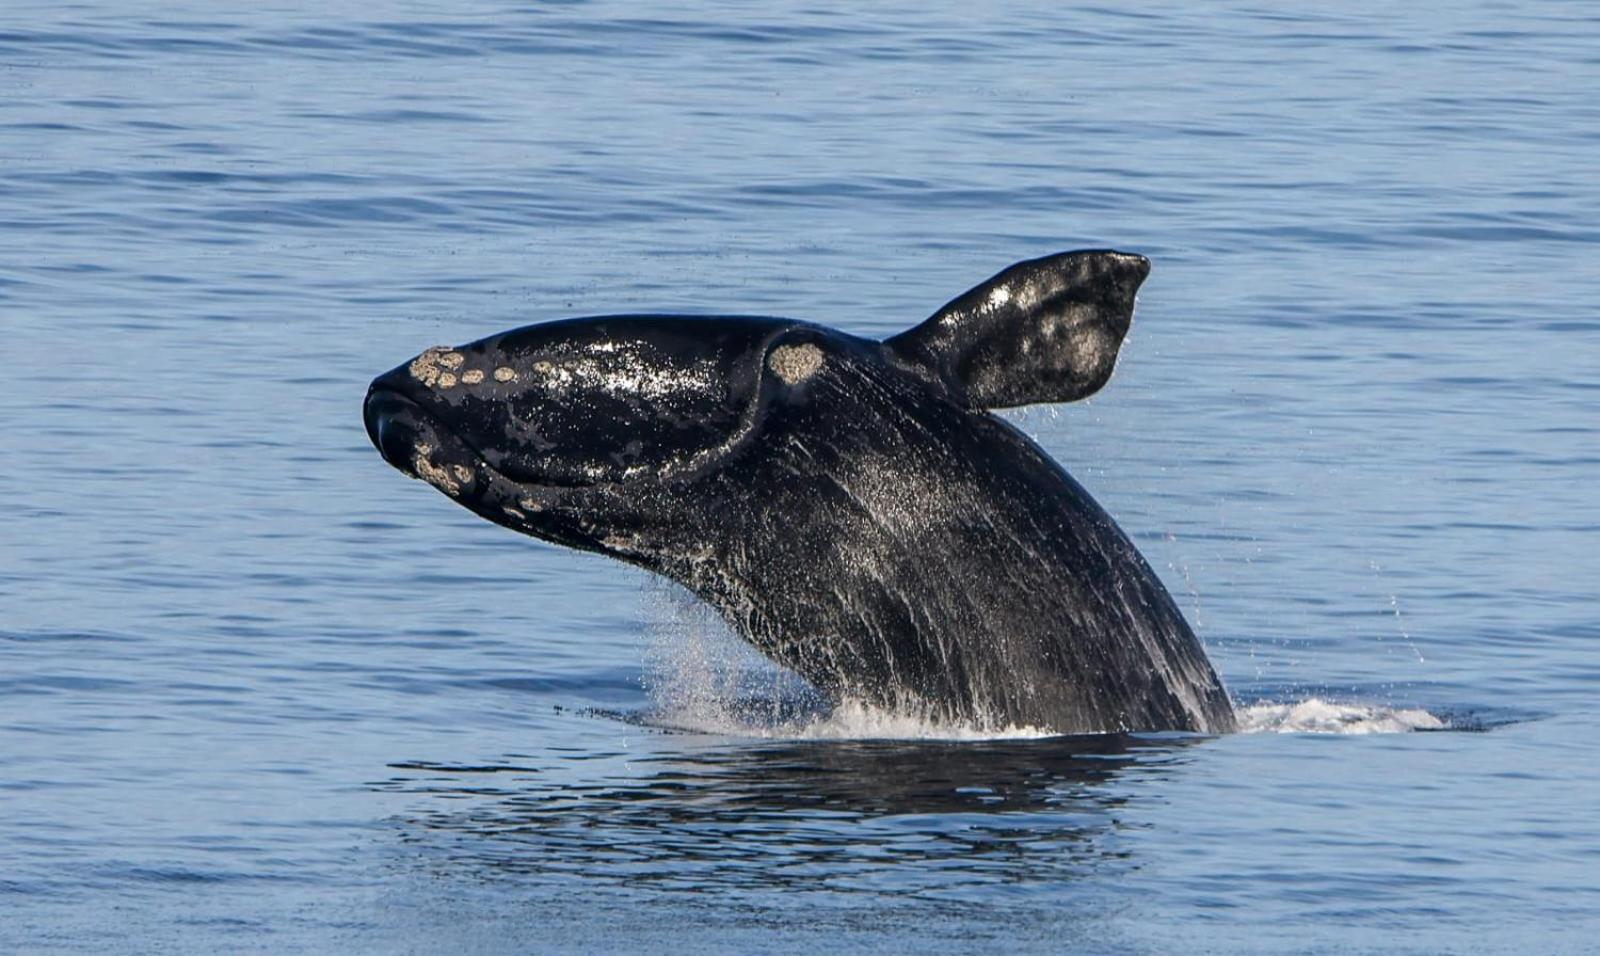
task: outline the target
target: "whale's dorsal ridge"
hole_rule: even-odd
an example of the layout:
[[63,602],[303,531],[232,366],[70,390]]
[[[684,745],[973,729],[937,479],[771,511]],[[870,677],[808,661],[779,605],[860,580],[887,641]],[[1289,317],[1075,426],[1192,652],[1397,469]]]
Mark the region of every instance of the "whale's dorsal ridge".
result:
[[949,302],[925,322],[884,342],[899,357],[928,371],[970,408],[991,408],[1077,400],[1097,392],[1110,377],[1121,344],[1131,323],[1136,293],[1151,266],[1143,256],[1107,250],[1080,250],[1019,262]]

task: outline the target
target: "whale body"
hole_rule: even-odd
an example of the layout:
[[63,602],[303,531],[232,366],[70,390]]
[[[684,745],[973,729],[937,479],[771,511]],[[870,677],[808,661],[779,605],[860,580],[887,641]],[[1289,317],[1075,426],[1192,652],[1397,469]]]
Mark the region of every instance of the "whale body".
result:
[[454,347],[435,347],[373,380],[363,407],[367,433],[386,461],[495,523],[544,540],[612,556],[676,581],[715,608],[739,635],[834,699],[853,699],[888,711],[988,728],[1026,726],[1068,733],[1180,730],[1222,734],[1236,727],[1227,693],[1168,591],[1110,516],[1039,446],[989,409],[1084,398],[1108,381],[1150,263],[1139,255],[1089,249],[1020,262],[958,297],[910,330],[880,342],[800,320],[750,316],[615,315],[543,322]]

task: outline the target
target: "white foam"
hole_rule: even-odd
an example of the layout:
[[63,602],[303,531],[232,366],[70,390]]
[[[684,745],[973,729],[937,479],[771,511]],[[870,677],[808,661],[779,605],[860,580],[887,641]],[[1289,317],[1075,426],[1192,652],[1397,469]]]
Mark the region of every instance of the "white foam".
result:
[[[858,701],[844,701],[827,713],[793,713],[775,702],[745,701],[741,704],[725,699],[702,696],[691,701],[679,700],[648,715],[651,724],[699,733],[775,739],[852,739],[973,741],[1007,739],[1037,739],[1061,735],[1054,731],[1028,726],[983,727],[978,725],[942,722],[918,716],[883,712]],[[1313,698],[1295,703],[1260,703],[1239,709],[1240,733],[1386,734],[1448,729],[1449,723],[1423,709],[1339,703]]]
[[1238,714],[1241,733],[1302,733],[1347,734],[1401,733],[1423,730],[1447,730],[1447,722],[1423,709],[1393,708],[1363,704],[1339,703],[1318,698],[1310,698],[1303,701],[1288,703],[1263,702],[1240,708]]
[[668,728],[710,734],[793,740],[933,740],[966,741],[1009,739],[1036,739],[1060,735],[1056,732],[1029,726],[986,727],[961,723],[947,723],[912,715],[888,713],[857,701],[843,701],[827,712],[781,716],[780,707],[734,706],[725,701],[699,699],[694,705],[660,709],[649,715],[650,722]]

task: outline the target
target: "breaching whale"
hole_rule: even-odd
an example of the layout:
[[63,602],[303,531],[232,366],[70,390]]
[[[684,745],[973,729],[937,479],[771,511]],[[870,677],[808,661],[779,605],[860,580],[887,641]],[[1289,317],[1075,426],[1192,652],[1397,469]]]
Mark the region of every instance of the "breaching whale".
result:
[[495,523],[547,541],[609,555],[674,580],[714,607],[738,634],[829,696],[935,720],[989,727],[1031,726],[1069,733],[1180,730],[1221,734],[1236,726],[1227,693],[1168,591],[1110,516],[1034,442],[989,409],[1079,399],[1098,391],[1110,377],[1150,263],[1139,255],[1091,249],[1020,262],[948,303],[920,325],[880,342],[799,320],[745,316],[617,315],[543,322],[455,347],[434,347],[374,380],[363,404],[367,433],[386,461]]

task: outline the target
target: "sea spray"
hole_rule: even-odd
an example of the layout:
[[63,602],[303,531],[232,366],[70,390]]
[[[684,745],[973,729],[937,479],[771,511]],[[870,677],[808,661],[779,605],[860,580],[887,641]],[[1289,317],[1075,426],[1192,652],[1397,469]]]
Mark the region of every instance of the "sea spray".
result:
[[1314,697],[1296,702],[1260,702],[1239,709],[1240,731],[1246,733],[1301,733],[1346,734],[1400,733],[1451,729],[1447,722],[1423,709],[1390,707],[1350,702],[1342,703]]

